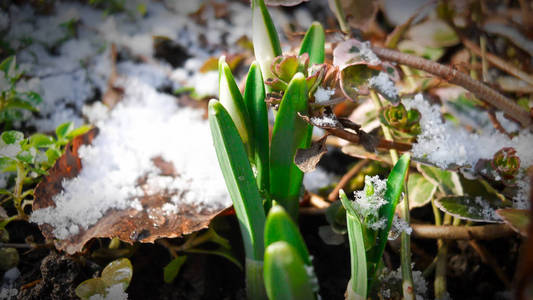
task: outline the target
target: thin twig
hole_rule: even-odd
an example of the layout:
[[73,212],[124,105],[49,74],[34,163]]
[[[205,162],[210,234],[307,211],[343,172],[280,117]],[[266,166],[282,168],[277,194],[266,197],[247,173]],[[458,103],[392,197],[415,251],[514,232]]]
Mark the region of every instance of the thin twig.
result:
[[489,118],[495,129],[501,133],[506,135],[510,138],[512,138],[512,137],[505,129],[499,121],[493,111],[489,110],[488,113]]
[[[345,140],[358,144],[360,143],[360,137],[356,134],[346,130],[338,128],[331,129],[326,129],[326,131],[332,135],[336,136]],[[409,144],[381,139],[378,144],[376,148],[391,149],[395,149],[401,152],[405,152],[411,150],[412,146]]]
[[485,247],[474,240],[469,240],[469,244],[477,253],[480,257],[483,263],[489,265],[500,279],[505,285],[507,289],[511,289],[511,282],[508,277],[503,271],[497,263],[495,258]]
[[530,114],[510,99],[484,84],[457,70],[447,66],[416,56],[389,49],[374,46],[372,49],[380,58],[409,66],[429,73],[438,76],[451,83],[462,86],[487,103],[503,111],[519,122],[523,127],[528,127],[533,123]]
[[473,239],[480,240],[490,240],[510,236],[516,233],[507,225],[503,224],[496,224],[476,226],[439,226],[424,224],[411,224],[413,237],[418,238],[434,239],[465,240]]
[[365,159],[361,160],[354,165],[340,180],[334,189],[330,192],[328,196],[328,200],[332,202],[338,199],[340,189],[343,189],[347,183],[365,167],[370,161],[371,160]]
[[[511,65],[502,59],[495,55],[489,52],[485,52],[485,56],[488,62],[505,72],[514,76],[532,85],[533,85],[533,77],[525,72]],[[463,37],[462,41],[465,46],[471,51],[480,57],[482,55],[482,51],[476,44],[469,40]]]

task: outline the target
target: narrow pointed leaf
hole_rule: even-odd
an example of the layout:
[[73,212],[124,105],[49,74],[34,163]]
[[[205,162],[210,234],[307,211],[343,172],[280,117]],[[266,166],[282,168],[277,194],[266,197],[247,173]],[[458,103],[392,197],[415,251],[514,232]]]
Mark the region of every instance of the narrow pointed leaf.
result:
[[259,189],[265,191],[269,191],[269,134],[267,108],[265,101],[265,90],[261,71],[256,62],[253,62],[249,70],[244,91],[244,102],[250,119],[252,134],[252,141],[254,152],[254,162],[257,172],[256,178]]
[[410,155],[406,153],[407,154],[402,155],[391,171],[387,180],[387,189],[384,196],[387,203],[380,208],[379,214],[380,218],[386,218],[387,220],[386,225],[384,229],[379,230],[377,238],[377,244],[369,251],[368,255],[369,271],[368,275],[369,283],[368,287],[371,288],[378,266],[381,261],[382,257],[388,238],[389,233],[394,215],[395,210],[403,191],[404,183],[406,179],[411,159]]
[[214,144],[221,169],[238,218],[246,254],[247,257],[254,260],[261,260],[263,256],[264,229],[265,217],[262,202],[247,155],[244,145],[230,116],[220,102],[213,100],[209,104],[209,121]]
[[509,208],[505,209],[499,209],[495,211],[503,220],[507,224],[514,230],[522,235],[527,238],[528,234],[529,223],[531,222],[529,212],[527,209],[520,209]]
[[252,0],[251,6],[252,8],[252,32],[254,51],[255,56],[260,65],[263,76],[264,79],[272,78],[271,65],[274,58],[282,54],[279,38],[269,13],[263,0]]
[[347,300],[366,299],[367,293],[367,274],[366,253],[363,234],[363,228],[358,216],[351,203],[348,199],[345,193],[341,189],[340,194],[340,198],[346,210],[346,219],[348,234],[350,248],[351,268],[351,277],[347,289],[346,298]]
[[168,265],[164,267],[164,282],[167,283],[172,283],[179,273],[180,270],[182,266],[185,262],[187,258],[187,256],[179,256],[175,258],[168,264]]
[[269,299],[274,300],[288,299],[297,300],[303,300],[316,299],[304,263],[295,249],[289,243],[282,241],[278,241],[267,247],[265,251],[264,274],[265,285]]
[[324,30],[321,24],[317,22],[313,22],[309,28],[301,44],[300,49],[299,55],[306,53],[309,55],[309,61],[310,65],[315,64],[320,64],[324,63],[325,49],[325,35]]
[[311,266],[312,264],[310,259],[308,250],[296,224],[294,222],[284,209],[279,205],[275,205],[270,210],[266,220],[265,231],[265,248],[278,241],[284,241],[290,244],[300,256],[304,264]]
[[229,67],[225,61],[225,57],[222,56],[219,60],[219,100],[231,117],[245,145],[249,145],[250,134],[248,131],[249,125],[248,116],[242,95],[241,94]]
[[310,143],[309,131],[310,126],[303,120],[296,113],[307,114],[307,91],[304,75],[298,72],[291,81],[287,90],[284,95],[279,108],[274,125],[272,136],[270,158],[270,174],[271,196],[283,206],[294,219],[297,215],[299,194],[303,178],[303,173],[294,163],[294,157],[298,148],[307,148]]

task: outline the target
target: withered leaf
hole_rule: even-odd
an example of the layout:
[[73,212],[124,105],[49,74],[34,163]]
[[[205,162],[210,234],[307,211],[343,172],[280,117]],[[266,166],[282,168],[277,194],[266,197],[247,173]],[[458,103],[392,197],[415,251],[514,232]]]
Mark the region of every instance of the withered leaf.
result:
[[305,149],[298,149],[294,158],[294,162],[298,167],[302,171],[306,173],[315,170],[318,163],[324,154],[327,153],[326,141],[328,136],[327,134],[318,140],[313,142],[309,148]]
[[[139,211],[133,208],[128,208],[123,210],[113,209],[108,210],[100,220],[86,230],[80,229],[79,233],[64,240],[55,240],[56,249],[72,254],[81,251],[86,243],[93,238],[112,238],[117,237],[121,240],[130,243],[136,242],[151,243],[160,238],[174,238],[200,230],[207,227],[213,218],[226,208],[214,211],[188,204],[183,203],[178,213],[170,214],[162,209],[162,205],[168,202],[173,195],[163,192],[142,197],[140,200],[143,209]],[[33,203],[33,211],[55,205],[53,197],[62,191],[62,181],[77,176],[83,168],[78,153],[79,148],[83,145],[90,144],[98,133],[98,129],[94,128],[86,134],[76,137],[66,148],[65,152],[38,185],[35,191],[35,199]],[[160,169],[163,176],[179,176],[179,170],[175,170],[172,164],[159,158],[153,158],[154,164]],[[38,227],[47,239],[55,239],[52,226],[48,224],[43,224]],[[143,185],[143,178],[139,178],[138,184]]]

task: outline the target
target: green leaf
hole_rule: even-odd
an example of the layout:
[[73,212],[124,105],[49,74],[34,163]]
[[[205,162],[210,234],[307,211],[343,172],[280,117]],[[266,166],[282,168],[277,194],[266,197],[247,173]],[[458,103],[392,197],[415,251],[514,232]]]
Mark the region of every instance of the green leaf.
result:
[[45,153],[48,159],[48,161],[51,165],[52,164],[63,154],[58,149],[54,148],[48,148]]
[[131,262],[126,258],[121,258],[111,262],[106,266],[102,272],[101,277],[102,281],[106,284],[107,288],[120,283],[123,285],[124,290],[126,290],[131,280],[133,273]]
[[417,168],[424,176],[428,180],[439,187],[440,191],[447,195],[463,195],[463,190],[460,179],[457,173],[443,170],[439,168],[426,165],[422,164],[418,164]]
[[26,150],[19,152],[16,156],[16,158],[20,161],[28,164],[32,164],[34,162],[35,158],[35,151],[31,151],[32,149],[30,150]]
[[167,283],[172,283],[179,273],[180,270],[182,266],[185,262],[187,258],[187,256],[179,256],[175,258],[169,263],[169,264],[164,267],[164,282]]
[[[411,209],[424,206],[431,201],[437,188],[437,185],[427,179],[423,176],[417,173],[409,174],[408,183],[408,189],[409,209]],[[403,210],[403,201],[399,205]]]
[[340,82],[341,88],[346,97],[350,98],[352,100],[356,102],[360,94],[369,94],[369,89],[368,82],[371,78],[379,75],[380,71],[369,67],[365,64],[362,63],[349,66],[341,70],[340,75]]
[[216,255],[224,258],[231,262],[241,270],[243,270],[243,266],[242,265],[239,261],[233,254],[231,250],[220,246],[219,248],[213,249],[207,250],[209,249],[200,249],[196,248],[192,249],[187,249],[186,252],[191,253],[196,253],[212,255]]
[[308,103],[306,85],[305,79],[302,73],[297,73],[291,81],[288,88],[281,101],[274,125],[272,134],[270,158],[270,175],[271,193],[272,197],[282,205],[294,219],[296,218],[298,210],[298,200],[303,177],[303,173],[294,163],[294,157],[298,148],[308,148],[310,141],[310,126],[296,114],[299,113],[307,115],[307,109]]
[[21,132],[12,130],[8,130],[10,131],[6,131],[1,134],[1,138],[5,144],[14,144],[19,142],[23,140],[24,136],[25,135]]
[[380,218],[386,218],[387,222],[385,228],[378,231],[377,240],[377,244],[367,253],[369,270],[368,277],[369,282],[368,287],[371,288],[379,265],[381,261],[386,244],[388,240],[388,235],[390,230],[396,207],[403,191],[404,183],[406,179],[411,159],[410,155],[407,153],[402,155],[389,174],[387,181],[387,189],[384,197],[387,203],[380,208],[379,215]]
[[38,133],[32,135],[29,139],[32,146],[38,148],[46,147],[51,145],[54,143],[54,139],[50,136],[44,134]]
[[58,141],[59,140],[66,138],[67,134],[73,130],[74,129],[74,125],[73,122],[69,122],[59,125],[55,130]]
[[254,164],[257,171],[256,176],[257,183],[260,190],[268,192],[270,184],[269,171],[269,134],[267,108],[265,101],[265,92],[263,80],[260,69],[255,61],[250,67],[246,81],[244,93],[244,102],[250,119],[252,134],[252,140],[254,152]]
[[529,225],[531,221],[530,218],[530,214],[528,210],[524,209],[519,209],[510,208],[506,209],[499,209],[495,211],[503,220],[507,224],[514,230],[522,235],[527,238]]
[[16,98],[7,102],[5,106],[2,108],[7,109],[23,109],[34,112],[38,112],[39,110],[36,108],[30,103],[21,99],[17,98]]
[[11,69],[12,64],[16,64],[15,60],[15,56],[9,56],[0,63],[0,70],[4,72],[6,74],[4,75],[7,79],[8,78],[8,74],[10,69]]
[[75,294],[82,299],[88,299],[92,296],[97,295],[101,295],[103,299],[106,294],[106,285],[104,281],[100,278],[93,278],[86,280],[81,283],[77,286],[75,290]]
[[475,197],[469,196],[451,196],[447,197],[443,197],[435,201],[436,206],[443,211],[455,217],[466,220],[478,222],[502,223],[502,220],[496,215],[495,210],[500,207],[492,207],[488,201],[479,196]]
[[80,135],[87,133],[92,127],[89,125],[83,125],[79,127],[68,132],[65,137],[70,140]]
[[305,265],[297,251],[289,243],[282,241],[278,241],[268,246],[265,251],[264,270],[264,277],[265,285],[268,297],[272,300],[284,299],[301,300],[305,300],[316,299],[306,269]]
[[16,171],[16,161],[13,159],[9,157],[0,157],[0,172],[5,172]]
[[259,62],[264,79],[272,78],[271,65],[275,57],[276,57],[282,54],[279,38],[269,13],[263,0],[252,0],[251,4],[252,12],[252,37],[254,49],[254,54],[257,61]]
[[366,252],[363,234],[363,229],[358,215],[343,190],[340,190],[339,194],[342,203],[346,210],[346,220],[350,247],[351,277],[347,289],[347,300],[366,299],[367,293],[367,271]]
[[308,250],[300,233],[298,227],[284,209],[279,205],[274,205],[270,210],[266,219],[265,232],[265,248],[278,241],[285,241],[293,247],[300,256],[300,257],[305,264],[310,266],[312,265]]
[[249,139],[251,138],[249,130],[249,123],[248,116],[242,95],[241,94],[229,67],[225,61],[225,57],[223,55],[219,60],[219,100],[220,102],[228,112],[232,119],[245,145],[251,146]]
[[265,216],[261,197],[255,181],[254,175],[247,157],[246,151],[238,132],[229,114],[219,101],[211,100],[208,109],[211,132],[220,167],[222,171],[229,193],[231,197],[241,230],[246,256],[250,259],[262,261],[264,249],[264,232]]
[[345,217],[346,211],[342,204],[340,200],[334,202],[326,209],[325,216],[327,221],[330,225],[335,233],[344,235],[347,231],[346,226],[346,219]]
[[[31,91],[24,93],[29,101],[35,105],[40,103],[42,102],[42,98],[41,97],[38,93]],[[35,110],[37,110],[36,108]]]
[[301,44],[300,49],[299,56],[307,52],[309,56],[309,61],[310,65],[315,64],[320,64],[324,63],[325,49],[325,34],[323,28],[321,24],[317,22],[313,22],[309,28]]

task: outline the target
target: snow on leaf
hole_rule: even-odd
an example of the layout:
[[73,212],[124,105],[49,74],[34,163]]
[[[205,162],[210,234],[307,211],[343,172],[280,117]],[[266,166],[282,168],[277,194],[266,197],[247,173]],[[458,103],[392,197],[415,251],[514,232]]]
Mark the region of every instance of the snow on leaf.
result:
[[443,211],[455,217],[466,220],[478,222],[499,223],[503,222],[499,216],[494,212],[497,208],[490,205],[488,201],[479,196],[474,197],[468,196],[451,196],[440,198],[435,201],[436,206]]

